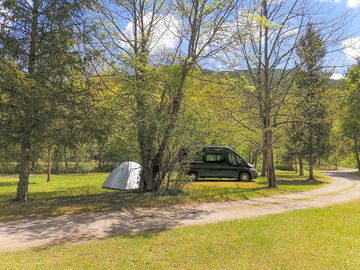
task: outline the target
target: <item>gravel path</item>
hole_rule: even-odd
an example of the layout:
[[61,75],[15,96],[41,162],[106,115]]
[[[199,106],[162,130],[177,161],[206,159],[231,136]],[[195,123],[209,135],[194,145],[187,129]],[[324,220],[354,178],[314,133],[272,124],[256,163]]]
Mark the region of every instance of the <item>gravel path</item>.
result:
[[0,251],[14,251],[34,247],[43,247],[66,242],[74,242],[117,235],[132,234],[141,232],[168,229],[176,227],[203,224],[235,219],[249,218],[278,213],[299,209],[324,207],[329,205],[341,203],[360,198],[360,177],[349,174],[350,170],[346,171],[330,171],[325,173],[332,177],[333,181],[322,188],[305,192],[274,196],[243,201],[212,203],[163,208],[137,209],[120,212],[85,214],[55,217],[44,219],[23,220],[19,221],[0,223]]

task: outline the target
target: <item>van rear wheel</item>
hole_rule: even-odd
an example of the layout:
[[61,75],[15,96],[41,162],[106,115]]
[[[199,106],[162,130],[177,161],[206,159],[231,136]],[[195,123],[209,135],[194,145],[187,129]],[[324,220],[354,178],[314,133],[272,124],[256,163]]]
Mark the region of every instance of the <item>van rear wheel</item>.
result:
[[245,172],[241,172],[239,175],[239,176],[238,180],[243,182],[247,182],[251,181],[251,177],[249,173]]
[[188,175],[190,177],[191,181],[195,182],[196,181],[198,180],[198,174],[195,172],[189,172]]

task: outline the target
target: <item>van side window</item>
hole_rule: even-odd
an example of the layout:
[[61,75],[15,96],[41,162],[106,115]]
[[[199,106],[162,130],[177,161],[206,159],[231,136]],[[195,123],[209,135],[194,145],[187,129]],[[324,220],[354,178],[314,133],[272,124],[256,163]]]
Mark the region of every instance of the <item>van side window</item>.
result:
[[235,154],[231,153],[229,154],[228,155],[228,160],[231,164],[236,165],[241,163],[239,161]]
[[205,161],[208,162],[224,162],[226,159],[224,155],[218,154],[207,154],[205,157]]
[[202,161],[203,159],[203,155],[201,154],[197,154],[193,157],[193,161]]

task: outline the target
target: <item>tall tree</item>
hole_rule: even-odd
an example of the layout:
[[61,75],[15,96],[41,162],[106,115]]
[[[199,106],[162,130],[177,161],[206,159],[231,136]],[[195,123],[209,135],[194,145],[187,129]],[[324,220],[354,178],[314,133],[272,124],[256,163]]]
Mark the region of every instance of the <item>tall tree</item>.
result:
[[233,116],[239,123],[250,127],[253,132],[262,134],[262,153],[263,157],[262,172],[263,176],[267,175],[268,187],[276,188],[276,181],[273,156],[274,145],[279,138],[274,137],[277,129],[286,121],[287,117],[282,110],[293,84],[294,62],[295,48],[305,23],[305,16],[306,10],[302,0],[286,0],[280,1],[258,0],[248,0],[245,5],[239,5],[238,16],[235,22],[229,26],[234,32],[234,41],[225,53],[225,63],[239,75],[243,76],[244,72],[238,70],[246,69],[246,76],[254,87],[251,91],[246,91],[245,96],[253,106],[248,108],[249,116],[243,117]]
[[309,181],[315,180],[313,172],[316,159],[324,157],[330,151],[330,136],[331,124],[327,116],[327,110],[324,95],[326,93],[328,76],[324,71],[324,66],[326,51],[322,37],[320,32],[316,30],[313,24],[309,23],[304,34],[299,41],[296,51],[302,65],[297,71],[296,76],[297,93],[296,98],[296,116],[297,126],[295,132],[299,133],[294,137],[298,139],[297,147],[298,145],[300,155],[306,157],[309,162]]
[[346,91],[347,93],[344,106],[343,107],[344,113],[341,125],[343,134],[348,138],[350,138],[353,142],[353,150],[358,170],[360,171],[360,153],[359,155],[360,147],[360,105],[360,60],[358,63],[350,68],[346,80]]
[[324,30],[324,44],[331,47],[342,39],[344,20],[340,17],[334,19],[322,18],[321,14],[315,14],[316,6],[309,1],[301,0],[246,0],[239,4],[236,20],[227,25],[228,31],[227,37],[233,40],[231,44],[223,53],[221,57],[224,61],[224,65],[230,68],[240,76],[246,75],[253,87],[252,91],[245,91],[244,96],[248,104],[247,113],[241,115],[240,117],[234,113],[234,118],[240,125],[248,127],[253,134],[262,133],[262,153],[263,157],[262,176],[267,175],[268,186],[275,188],[276,184],[273,155],[274,149],[282,140],[283,135],[281,131],[290,118],[288,111],[284,108],[294,87],[295,71],[303,63],[295,62],[296,47],[310,17],[317,18],[317,25]]
[[217,35],[233,10],[235,1],[177,0],[170,2],[159,0],[128,0],[121,1],[94,1],[94,20],[98,25],[97,44],[93,43],[98,49],[99,55],[127,86],[128,91],[127,96],[134,103],[133,110],[137,131],[137,136],[142,167],[140,186],[141,191],[152,191],[159,188],[169,168],[165,163],[170,144],[175,133],[183,99],[187,78],[198,62],[206,58],[222,46]]
[[62,0],[58,1],[36,0],[31,1],[25,0],[3,0],[2,5],[2,13],[6,15],[0,22],[0,54],[2,58],[0,91],[1,99],[0,123],[3,137],[11,144],[19,144],[21,150],[19,179],[16,200],[21,201],[27,201],[30,169],[31,154],[35,145],[41,144],[45,139],[46,130],[52,126],[51,122],[57,115],[58,109],[64,106],[71,95],[76,96],[75,89],[79,89],[79,76],[82,65],[81,53],[76,44],[76,35],[81,27],[79,20],[82,10],[81,1],[72,1]]

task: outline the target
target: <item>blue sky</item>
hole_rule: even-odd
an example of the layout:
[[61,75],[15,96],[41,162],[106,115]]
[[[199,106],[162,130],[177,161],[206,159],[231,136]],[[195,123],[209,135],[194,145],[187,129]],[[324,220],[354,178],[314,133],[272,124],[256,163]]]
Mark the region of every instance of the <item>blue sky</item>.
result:
[[347,34],[352,36],[352,39],[343,42],[341,45],[345,47],[342,52],[336,53],[330,56],[332,58],[331,62],[337,65],[334,72],[337,73],[333,76],[339,76],[345,73],[349,65],[355,63],[354,57],[360,56],[360,0],[313,0],[319,2],[316,4],[320,5],[320,8],[324,10],[329,12],[329,16],[339,17],[345,14],[349,22],[346,26],[346,30]]
[[[360,0],[303,0],[313,5],[311,7],[315,14],[317,10],[322,14],[318,17],[325,17],[326,19],[337,18],[345,15],[348,22],[344,30],[348,39],[341,42],[334,48],[337,51],[328,55],[328,62],[329,70],[333,72],[335,79],[340,79],[344,75],[349,66],[355,63],[354,57],[360,57]],[[176,44],[176,37],[170,34],[177,31],[170,31],[170,33],[165,32],[165,28],[169,27],[169,24],[164,25],[164,23],[158,22],[156,32],[157,47],[152,48],[155,50],[159,47],[173,48]],[[127,22],[123,22],[124,29],[124,33],[131,36],[131,23]],[[0,0],[0,11],[1,7],[2,0]],[[176,22],[176,19],[172,20]]]

